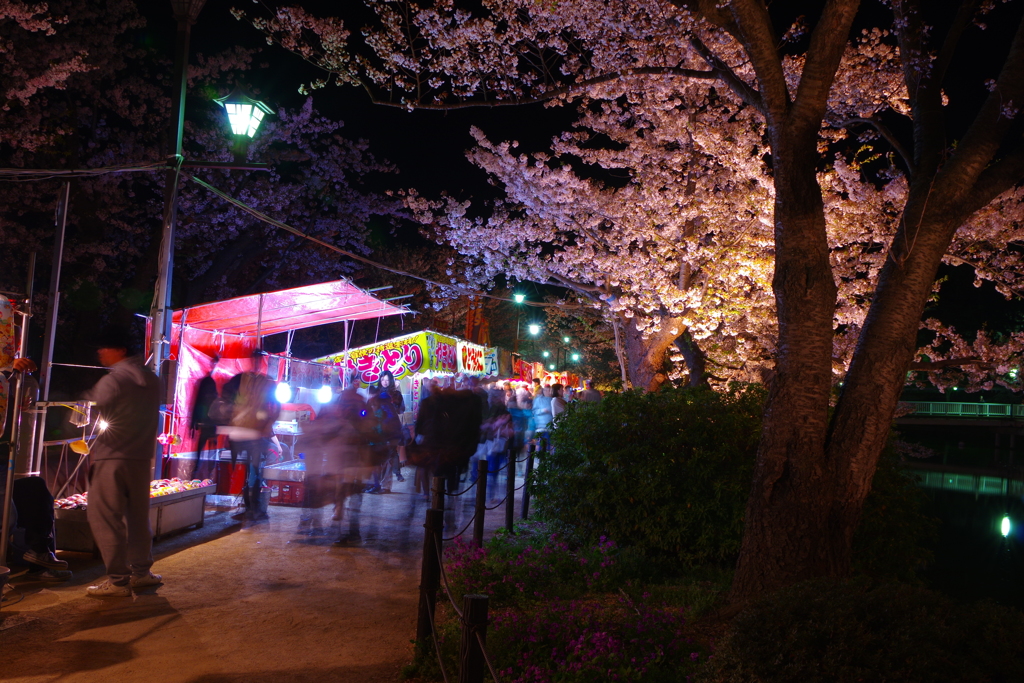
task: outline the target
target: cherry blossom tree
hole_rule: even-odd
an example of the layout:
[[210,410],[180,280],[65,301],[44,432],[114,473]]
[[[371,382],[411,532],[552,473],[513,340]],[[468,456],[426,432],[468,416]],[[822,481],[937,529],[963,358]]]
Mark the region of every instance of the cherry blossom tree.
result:
[[[1024,148],[1019,139],[1018,107],[1024,96],[1024,28],[1017,8],[967,0],[952,9],[914,0],[889,0],[888,34],[859,44],[851,55],[848,41],[858,25],[880,20],[861,13],[858,0],[823,0],[808,20],[758,0],[565,0],[551,4],[523,0],[488,0],[469,10],[450,0],[429,4],[374,2],[379,22],[354,37],[341,19],[319,17],[288,7],[254,21],[268,36],[328,70],[328,80],[363,87],[378,103],[411,108],[446,108],[534,103],[592,102],[614,120],[619,105],[597,93],[608,87],[633,104],[637,90],[663,101],[701,81],[710,93],[733,99],[728,111],[751,111],[762,127],[759,152],[770,170],[774,312],[774,372],[732,598],[738,602],[806,577],[846,574],[850,565],[850,543],[908,371],[914,361],[921,318],[943,259],[962,258],[1004,288],[1012,286],[1017,253],[1003,248],[1016,230],[1019,201],[1014,189],[1024,176]],[[546,259],[577,290],[604,285],[576,283],[581,267],[560,256],[577,238],[558,231],[571,224],[577,234],[605,227],[596,220],[611,208],[598,183],[589,186],[590,205],[573,216],[563,200],[533,202],[525,188],[580,190],[554,156],[533,162],[481,136],[476,160],[501,180],[518,176],[497,216],[524,231],[547,229],[493,254],[551,247],[558,257]],[[978,52],[962,46],[993,12],[999,12],[1001,62],[977,61]],[[655,274],[667,258],[657,244],[629,240],[626,253]],[[870,144],[889,160],[887,170],[850,154],[850,132],[879,138]],[[830,233],[830,220],[849,197],[867,210],[843,234]],[[837,331],[845,338],[850,361],[837,403],[829,402],[835,376]],[[454,207],[457,232],[480,231],[490,224]],[[717,217],[729,192],[706,194],[695,196]],[[702,100],[689,97],[664,115],[687,119]],[[721,165],[750,163],[747,144],[736,144]],[[584,248],[598,264],[607,235],[596,231]],[[654,298],[626,291],[626,305],[654,310]],[[966,73],[988,88],[975,95],[960,83]],[[723,221],[737,235],[737,211],[725,209]],[[732,117],[718,119],[724,141],[732,135]],[[684,222],[671,224],[673,241],[685,237]],[[664,327],[643,324],[648,339]],[[684,165],[673,182],[679,197]],[[570,138],[560,140],[563,152],[576,143]],[[654,204],[662,212],[679,200]],[[685,296],[667,289],[656,296]],[[605,301],[609,292],[588,291]],[[520,260],[502,267],[523,268]]]
[[[53,55],[80,54],[88,68],[69,75],[65,80],[14,102],[0,114],[0,166],[27,169],[88,169],[163,162],[170,104],[167,61],[137,38],[144,23],[132,1],[112,0],[86,4],[55,0],[44,10],[55,26]],[[395,169],[371,156],[366,142],[345,138],[342,123],[317,113],[308,97],[298,109],[282,109],[265,121],[258,135],[244,149],[238,146],[214,97],[228,93],[256,64],[253,50],[233,48],[211,55],[192,55],[185,137],[186,159],[229,163],[239,158],[270,163],[270,172],[194,169],[189,172],[268,214],[348,250],[368,255],[367,223],[376,216],[399,220],[404,212],[399,201],[369,188],[366,179]],[[61,347],[70,350],[98,317],[148,311],[153,294],[163,199],[163,172],[108,173],[73,179],[62,285]],[[354,274],[350,261],[257,220],[188,180],[182,182],[176,250],[175,306]],[[43,273],[52,242],[54,205],[60,177],[47,180],[0,180],[0,269],[6,290],[23,287],[27,252],[38,252]],[[25,30],[15,36],[17,61],[3,62],[3,83],[18,81],[9,74],[36,73],[46,46],[31,42],[41,37]]]

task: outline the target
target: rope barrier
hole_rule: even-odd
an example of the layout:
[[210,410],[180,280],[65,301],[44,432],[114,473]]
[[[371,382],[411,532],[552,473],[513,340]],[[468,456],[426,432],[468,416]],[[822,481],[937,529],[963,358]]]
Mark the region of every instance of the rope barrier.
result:
[[440,650],[439,639],[436,631],[435,622],[435,614],[430,608],[429,601],[425,603],[428,612],[434,646],[442,676],[445,683],[450,683],[444,667],[442,656]]
[[442,553],[442,549],[438,546],[437,551],[439,560],[440,572],[444,590],[454,610],[458,616],[460,621],[464,623],[464,617],[462,612],[456,604],[451,594],[444,565]]
[[507,494],[504,498],[493,506],[489,507],[485,505],[485,510],[492,510],[496,509],[500,507],[505,503],[507,499]]
[[451,497],[457,497],[462,495],[473,489],[476,485],[478,481],[475,481],[468,486],[468,487],[461,491],[456,493],[449,493],[445,492],[444,495]]
[[494,683],[500,683],[500,680],[495,671],[482,638],[481,637],[479,631],[474,631],[474,633],[480,646],[482,654],[490,672]]
[[444,541],[451,541],[463,535],[476,518],[476,514],[474,513],[473,517],[468,521],[465,527],[457,534],[451,537],[441,539]]

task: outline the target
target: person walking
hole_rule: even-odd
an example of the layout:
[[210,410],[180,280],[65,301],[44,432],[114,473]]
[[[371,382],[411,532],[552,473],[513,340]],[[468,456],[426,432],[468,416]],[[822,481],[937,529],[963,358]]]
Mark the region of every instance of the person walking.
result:
[[127,330],[109,329],[102,335],[97,345],[98,361],[110,371],[86,394],[86,399],[95,402],[101,422],[101,429],[90,450],[88,523],[107,570],[107,580],[87,588],[87,594],[94,597],[130,597],[132,590],[162,584],[162,576],[152,573],[152,532],[149,521],[150,503],[150,486],[159,420],[160,390],[158,378],[144,366],[141,357],[131,354],[132,345]]
[[226,429],[234,452],[238,454],[245,453],[247,457],[247,473],[243,494],[247,521],[260,522],[268,519],[269,496],[264,494],[263,468],[275,448],[273,426],[280,416],[281,405],[275,398],[276,383],[265,375],[251,370],[240,374],[237,396],[234,400],[234,411],[230,424]]
[[597,403],[602,400],[602,393],[594,388],[594,381],[588,378],[585,382],[585,389],[578,394],[577,400],[584,402],[592,402]]

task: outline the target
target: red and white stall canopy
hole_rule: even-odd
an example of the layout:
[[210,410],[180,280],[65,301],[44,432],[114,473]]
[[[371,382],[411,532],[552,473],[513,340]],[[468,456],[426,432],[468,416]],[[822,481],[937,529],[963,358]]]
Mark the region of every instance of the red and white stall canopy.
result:
[[230,335],[260,337],[320,325],[350,320],[359,320],[408,313],[407,309],[376,298],[371,294],[344,280],[340,280],[273,292],[245,296],[191,307],[173,312],[173,325]]
[[212,376],[219,388],[235,374],[248,370],[266,372],[270,369],[266,356],[256,358],[252,352],[261,347],[260,339],[266,336],[331,323],[369,319],[408,313],[408,309],[378,299],[347,281],[340,280],[273,292],[244,296],[173,311],[170,356],[177,364],[171,422],[164,430],[170,429],[180,438],[171,448],[171,452],[188,452],[196,450],[195,437],[189,427],[189,413],[199,381],[206,375]]

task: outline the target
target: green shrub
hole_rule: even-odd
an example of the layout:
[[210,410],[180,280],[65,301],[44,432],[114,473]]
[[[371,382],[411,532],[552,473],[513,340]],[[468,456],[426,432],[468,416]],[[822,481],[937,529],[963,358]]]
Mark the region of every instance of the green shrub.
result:
[[[731,564],[738,552],[760,431],[764,394],[760,387],[746,387],[726,394],[705,389],[668,389],[655,393],[630,392],[606,397],[600,404],[577,404],[561,418],[553,433],[554,451],[543,458],[532,487],[540,514],[563,534],[581,544],[592,544],[605,535],[648,560],[648,571],[707,563]],[[937,521],[924,514],[926,498],[911,475],[904,470],[892,445],[883,452],[853,543],[854,570],[877,579],[909,581],[932,556],[926,546],[937,536]]]
[[629,392],[608,396],[599,404],[576,404],[561,417],[553,435],[554,451],[543,458],[532,487],[540,515],[583,544],[592,544],[603,535],[634,548],[655,564],[681,563],[730,562],[738,552],[744,512],[758,443],[764,394],[759,388],[750,387],[729,394],[703,389],[673,389],[652,393]]
[[897,681],[901,683],[1007,682],[1024,680],[1024,614],[988,603],[963,604],[931,591],[908,585],[870,586],[866,581],[834,582],[820,580],[801,584],[769,596],[732,620],[729,634],[698,678],[708,683],[844,683]]

